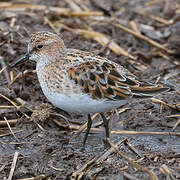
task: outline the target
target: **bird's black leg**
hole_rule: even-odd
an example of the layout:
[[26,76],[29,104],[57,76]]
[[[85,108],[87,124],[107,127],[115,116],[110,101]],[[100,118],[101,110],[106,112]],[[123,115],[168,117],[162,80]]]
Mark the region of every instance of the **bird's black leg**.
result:
[[85,145],[89,132],[92,125],[92,122],[90,114],[88,114],[88,120],[86,133],[83,141],[83,147],[85,147]]
[[109,137],[109,127],[108,126],[109,122],[106,118],[103,113],[100,113],[101,117],[102,117],[105,129],[106,133],[106,141]]

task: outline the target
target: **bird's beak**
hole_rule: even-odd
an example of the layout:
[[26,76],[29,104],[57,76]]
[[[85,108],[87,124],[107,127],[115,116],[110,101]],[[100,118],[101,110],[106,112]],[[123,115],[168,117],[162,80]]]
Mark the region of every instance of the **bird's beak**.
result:
[[18,59],[13,63],[9,66],[12,68],[16,66],[16,65],[26,60],[29,60],[30,55],[28,54],[30,53],[26,53],[24,56]]

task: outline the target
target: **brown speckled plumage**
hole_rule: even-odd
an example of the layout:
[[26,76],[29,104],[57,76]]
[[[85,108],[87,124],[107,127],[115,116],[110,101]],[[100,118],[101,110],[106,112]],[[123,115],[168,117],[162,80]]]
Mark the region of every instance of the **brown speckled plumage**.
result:
[[155,85],[139,81],[136,77],[123,67],[107,59],[99,56],[96,56],[91,53],[73,49],[67,49],[64,44],[63,40],[55,34],[48,32],[39,32],[32,35],[28,45],[28,51],[25,56],[12,65],[13,66],[26,59],[34,60],[37,64],[36,67],[37,75],[43,91],[48,100],[57,107],[69,112],[88,114],[88,122],[87,131],[83,142],[84,146],[92,123],[89,113],[99,112],[102,116],[106,131],[106,137],[109,138],[108,122],[103,114],[103,112],[116,108],[125,104],[132,98],[141,98],[152,97],[154,94],[159,93],[168,89],[163,87],[163,85]]

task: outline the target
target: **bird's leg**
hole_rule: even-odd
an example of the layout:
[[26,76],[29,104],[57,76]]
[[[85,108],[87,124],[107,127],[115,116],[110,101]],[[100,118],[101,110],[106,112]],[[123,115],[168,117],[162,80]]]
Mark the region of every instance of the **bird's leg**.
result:
[[108,126],[109,122],[106,118],[103,113],[100,113],[101,117],[102,117],[105,129],[106,133],[106,141],[109,137],[109,127]]
[[90,114],[88,114],[88,120],[86,133],[83,141],[83,147],[85,147],[85,145],[89,132],[92,125],[92,120]]

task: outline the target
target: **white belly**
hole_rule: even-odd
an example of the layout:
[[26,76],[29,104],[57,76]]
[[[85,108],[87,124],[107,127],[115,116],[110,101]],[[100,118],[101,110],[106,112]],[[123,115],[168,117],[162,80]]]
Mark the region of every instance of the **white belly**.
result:
[[44,92],[49,101],[55,106],[68,112],[70,112],[80,114],[85,114],[92,113],[110,111],[108,110],[114,109],[123,105],[127,103],[127,100],[115,101],[100,100],[96,100],[91,98],[90,95],[80,94],[72,94],[69,96],[68,96],[64,94],[56,93],[50,93]]

